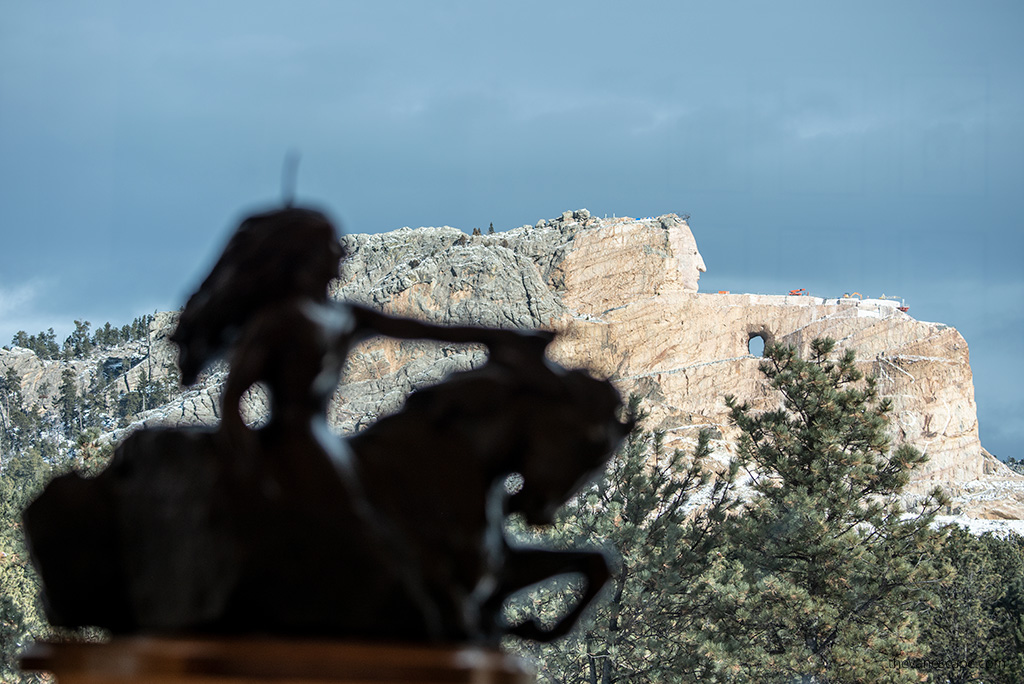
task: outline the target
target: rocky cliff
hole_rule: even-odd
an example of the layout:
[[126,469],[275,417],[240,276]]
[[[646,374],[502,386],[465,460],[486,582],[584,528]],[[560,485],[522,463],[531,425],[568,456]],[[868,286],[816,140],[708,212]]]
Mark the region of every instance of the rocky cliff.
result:
[[[338,299],[361,302],[388,312],[440,322],[523,328],[543,327],[561,332],[551,354],[565,366],[586,368],[615,382],[622,392],[643,394],[652,412],[650,427],[667,430],[669,444],[686,448],[704,426],[716,430],[718,455],[725,460],[735,435],[728,422],[724,396],[730,394],[768,406],[778,400],[761,383],[757,358],[747,348],[751,338],[795,344],[805,352],[811,339],[827,335],[856,350],[864,371],[878,376],[882,393],[895,403],[894,435],[926,452],[931,459],[915,478],[918,490],[939,483],[955,494],[962,512],[980,517],[1024,518],[1024,481],[984,451],[979,441],[968,346],[955,328],[915,320],[890,301],[698,292],[698,279],[705,266],[686,220],[672,214],[650,219],[598,219],[583,210],[493,235],[469,236],[451,227],[404,229],[382,234],[345,236],[349,256],[331,294]],[[482,348],[375,339],[358,346],[349,357],[345,384],[331,406],[332,420],[342,432],[350,432],[399,407],[408,392],[484,361]],[[201,384],[160,407],[134,416],[135,425],[211,423],[217,419],[222,368],[205,376]],[[56,387],[61,375],[55,362],[32,361],[23,349],[0,353],[0,366],[17,364],[26,394],[38,396],[40,387]],[[165,340],[173,315],[161,315],[154,323],[150,348],[156,363],[146,361],[153,378],[167,373],[174,351]],[[253,391],[244,408],[257,421],[264,400]],[[89,385],[90,363],[81,362],[80,374],[83,390]],[[125,371],[126,386],[130,386],[141,362]]]
[[[894,400],[894,435],[926,452],[931,459],[915,478],[918,491],[939,483],[960,497],[956,505],[971,515],[1024,518],[1024,498],[1018,490],[1022,481],[982,448],[979,439],[968,345],[953,327],[914,320],[892,301],[697,292],[697,279],[705,267],[687,222],[674,214],[646,220],[593,218],[584,210],[499,234],[470,237],[453,228],[427,228],[345,238],[351,253],[334,293],[337,298],[363,302],[395,314],[417,316],[439,322],[550,328],[561,332],[552,356],[569,367],[584,367],[613,380],[624,394],[635,392],[645,396],[652,411],[652,426],[668,431],[669,444],[691,445],[702,426],[717,430],[719,455],[728,455],[735,434],[729,423],[723,396],[730,394],[768,404],[777,400],[768,394],[748,345],[752,338],[794,344],[805,351],[813,338],[827,335],[856,350],[864,371],[878,376],[882,394]],[[346,429],[356,429],[362,416],[395,409],[407,391],[438,380],[444,372],[480,361],[483,352],[426,344],[374,340],[357,349],[350,360],[349,384],[337,398],[334,419]]]

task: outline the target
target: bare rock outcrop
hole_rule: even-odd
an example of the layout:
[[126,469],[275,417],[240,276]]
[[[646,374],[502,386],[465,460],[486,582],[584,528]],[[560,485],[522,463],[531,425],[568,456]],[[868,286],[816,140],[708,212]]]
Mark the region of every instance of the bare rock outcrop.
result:
[[[649,426],[666,431],[668,445],[684,448],[694,443],[699,428],[711,428],[716,436],[716,452],[723,461],[731,452],[735,436],[723,398],[729,394],[768,407],[779,400],[766,389],[747,343],[754,337],[793,344],[806,353],[811,339],[827,335],[856,350],[863,371],[878,377],[881,393],[894,401],[893,436],[926,452],[931,460],[917,473],[907,501],[939,483],[956,498],[950,512],[982,518],[1024,519],[1024,481],[984,450],[980,444],[968,345],[953,327],[915,320],[890,300],[826,299],[804,296],[698,293],[698,278],[706,268],[686,219],[672,214],[647,219],[597,218],[581,210],[501,233],[469,236],[451,227],[404,229],[382,234],[343,237],[348,254],[331,296],[439,323],[551,329],[561,332],[551,354],[567,367],[585,367],[613,381],[624,394],[640,393],[652,412]],[[341,433],[351,433],[400,407],[408,393],[484,362],[483,347],[375,339],[358,345],[348,360],[345,381],[331,408],[331,420]],[[222,368],[203,375],[198,386],[175,396],[170,403],[134,416],[132,426],[208,424],[218,421]],[[114,388],[131,388],[144,372],[158,378],[172,371],[175,351],[166,338],[174,323],[174,314],[160,314],[154,321],[147,344],[127,345],[112,352],[125,360]],[[28,350],[0,351],[0,370],[9,366],[18,370],[28,402],[50,411],[64,366],[61,362],[41,361]],[[255,389],[243,399],[242,411],[250,422],[259,422],[267,400]],[[94,360],[71,362],[85,391],[98,367]]]
[[[651,219],[596,219],[584,211],[493,235],[468,237],[451,228],[428,228],[346,238],[351,254],[335,296],[373,305],[395,314],[420,316],[438,322],[551,328],[562,332],[552,355],[570,367],[586,367],[614,381],[623,392],[645,395],[652,410],[652,426],[667,431],[669,444],[684,447],[694,442],[698,429],[709,426],[719,434],[718,454],[727,457],[735,436],[723,401],[727,393],[768,406],[777,399],[767,393],[748,343],[752,337],[793,344],[805,352],[813,338],[827,335],[856,350],[864,372],[878,376],[882,394],[894,400],[894,435],[929,454],[929,463],[917,473],[913,489],[920,491],[939,483],[955,491],[961,483],[988,483],[1001,489],[998,505],[980,494],[958,506],[974,516],[1024,517],[1024,482],[980,447],[968,345],[953,327],[914,320],[891,300],[826,299],[804,296],[697,293],[697,279],[705,267],[687,222],[674,214]],[[335,416],[343,430],[357,429],[359,416],[368,410],[371,416],[395,410],[406,392],[441,379],[447,372],[481,362],[481,350],[373,340],[356,350],[349,364],[349,386],[342,390]]]

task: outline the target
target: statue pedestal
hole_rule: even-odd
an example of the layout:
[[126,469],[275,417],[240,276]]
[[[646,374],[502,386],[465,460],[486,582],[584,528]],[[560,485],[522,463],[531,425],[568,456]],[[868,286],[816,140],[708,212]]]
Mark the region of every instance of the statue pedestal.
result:
[[250,682],[300,684],[532,684],[534,679],[531,668],[519,659],[496,651],[470,647],[444,647],[262,638],[180,638],[124,637],[105,643],[37,643],[21,656],[21,668],[27,671],[46,671],[55,674],[58,684],[91,684],[129,682],[141,684],[241,684]]

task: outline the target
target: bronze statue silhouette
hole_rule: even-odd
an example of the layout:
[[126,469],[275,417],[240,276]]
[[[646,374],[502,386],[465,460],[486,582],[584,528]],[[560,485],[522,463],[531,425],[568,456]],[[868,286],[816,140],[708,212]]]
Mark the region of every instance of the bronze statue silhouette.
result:
[[[261,633],[494,644],[506,632],[545,641],[566,633],[608,578],[602,551],[516,548],[505,539],[505,516],[520,512],[531,525],[551,524],[556,510],[595,476],[632,425],[615,419],[621,401],[612,386],[581,371],[567,371],[544,358],[553,333],[433,325],[327,299],[327,287],[344,255],[332,224],[322,212],[291,207],[246,218],[182,313],[172,340],[179,346],[182,380],[191,384],[211,361],[226,354],[230,364],[218,428],[140,429],[120,444],[107,470],[89,481],[73,474],[56,478],[24,514],[30,547],[42,577],[48,616],[56,625],[96,625],[118,631]],[[396,338],[483,343],[491,351],[487,363],[412,394],[403,408],[346,441],[330,431],[325,415],[352,344],[378,333]],[[583,598],[547,631],[535,623],[504,625],[501,606],[513,592],[561,573],[581,573],[586,580]],[[239,404],[245,392],[259,382],[269,394],[270,416],[264,425],[251,429],[242,419]],[[514,472],[522,478],[520,490],[510,494],[505,481]]]

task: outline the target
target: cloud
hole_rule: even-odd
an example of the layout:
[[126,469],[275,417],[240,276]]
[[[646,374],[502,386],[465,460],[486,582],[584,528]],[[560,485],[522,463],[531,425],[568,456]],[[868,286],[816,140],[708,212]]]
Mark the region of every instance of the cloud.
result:
[[632,127],[629,132],[631,135],[638,136],[660,134],[667,129],[673,128],[683,119],[694,111],[694,106],[677,105],[644,107],[638,110],[644,113],[646,120]]
[[42,279],[35,279],[27,283],[13,286],[0,285],[0,344],[7,344],[18,330],[34,333],[52,327],[57,327],[53,321],[54,317],[45,312],[45,298],[50,289],[50,283]]
[[36,281],[31,283],[10,287],[0,286],[0,318],[6,319],[31,308],[38,299],[42,286]]

